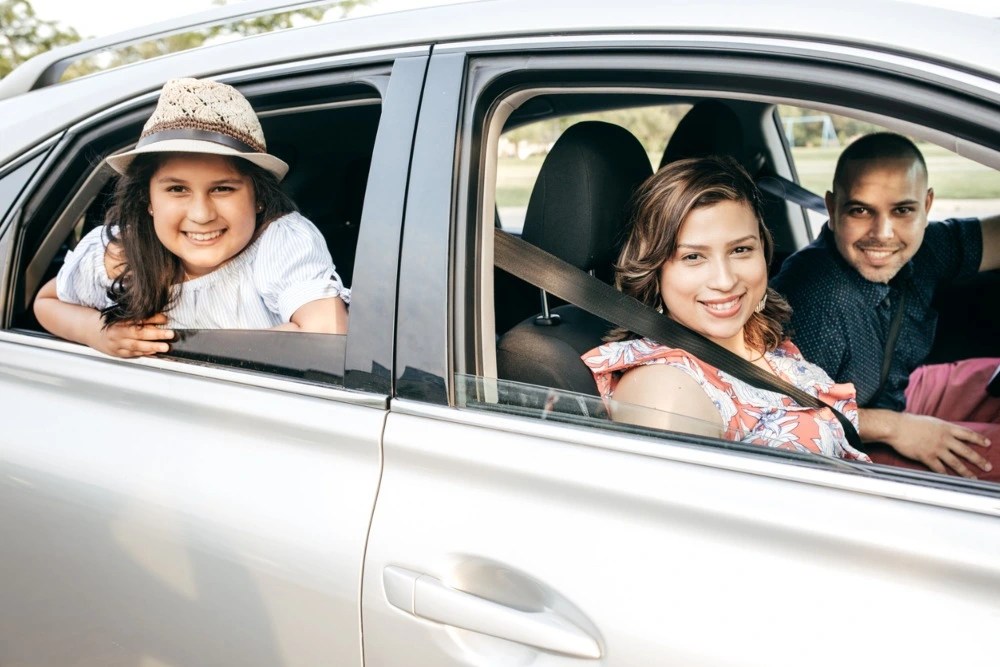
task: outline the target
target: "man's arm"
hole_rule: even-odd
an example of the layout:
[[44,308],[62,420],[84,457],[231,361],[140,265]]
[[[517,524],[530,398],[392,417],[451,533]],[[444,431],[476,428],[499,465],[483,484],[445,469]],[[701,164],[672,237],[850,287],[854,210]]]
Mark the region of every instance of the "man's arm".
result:
[[865,442],[882,442],[888,444],[902,456],[922,463],[935,472],[947,474],[952,471],[964,477],[975,478],[975,474],[964,464],[963,459],[987,472],[992,471],[992,465],[969,445],[987,447],[991,445],[990,441],[980,434],[965,428],[931,416],[900,413],[884,409],[859,409],[859,433]]
[[982,271],[992,270],[1000,268],[1000,215],[987,218],[981,219],[981,224],[983,247],[982,258],[979,270]]

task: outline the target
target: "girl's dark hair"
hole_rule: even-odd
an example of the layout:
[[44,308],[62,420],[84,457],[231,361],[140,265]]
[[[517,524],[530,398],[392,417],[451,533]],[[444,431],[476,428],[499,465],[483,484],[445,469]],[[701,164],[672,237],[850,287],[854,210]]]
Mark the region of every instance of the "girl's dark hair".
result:
[[[675,255],[679,231],[684,221],[693,210],[725,201],[744,202],[755,215],[766,261],[769,266],[773,253],[773,239],[762,219],[760,193],[748,174],[736,160],[726,155],[678,160],[663,167],[640,185],[632,199],[631,228],[616,265],[616,287],[652,308],[663,308],[659,280],[661,266]],[[791,308],[783,297],[771,288],[766,288],[767,302],[762,312],[753,314],[744,327],[744,337],[748,346],[756,350],[773,351],[785,337],[782,327],[790,320]],[[633,332],[620,327],[611,331],[605,340],[614,341],[639,337]]]
[[[164,247],[157,237],[150,213],[150,181],[157,170],[169,157],[176,157],[179,153],[152,153],[138,155],[117,182],[105,220],[107,236],[120,249],[119,272],[107,292],[112,305],[102,310],[104,327],[120,322],[137,322],[169,310],[174,302],[172,287],[183,283],[184,273],[181,261]],[[296,210],[295,204],[283,190],[273,174],[244,159],[228,158],[235,170],[251,181],[257,209],[254,235],[250,240],[251,245],[274,219]]]

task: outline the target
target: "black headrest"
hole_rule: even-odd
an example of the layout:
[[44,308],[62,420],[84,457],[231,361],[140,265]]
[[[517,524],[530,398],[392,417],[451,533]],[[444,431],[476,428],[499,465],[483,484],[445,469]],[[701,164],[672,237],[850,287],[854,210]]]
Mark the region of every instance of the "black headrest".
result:
[[704,100],[694,105],[681,120],[671,137],[664,152],[660,165],[661,167],[679,159],[720,155],[730,155],[746,166],[744,137],[739,117],[731,108],[716,100]]
[[640,142],[628,131],[616,125],[598,121],[585,121],[572,126],[561,135],[544,160],[528,204],[522,236],[527,241],[584,270],[598,269],[611,264],[616,257],[628,201],[637,185],[652,174],[648,157]]

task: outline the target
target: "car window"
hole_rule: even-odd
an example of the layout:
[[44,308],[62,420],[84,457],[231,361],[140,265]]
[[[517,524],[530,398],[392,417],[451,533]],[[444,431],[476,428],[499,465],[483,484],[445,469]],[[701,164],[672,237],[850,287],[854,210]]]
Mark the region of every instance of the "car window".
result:
[[[351,288],[368,179],[382,108],[382,95],[389,70],[370,68],[332,85],[297,88],[294,93],[275,93],[271,86],[255,89],[251,83],[244,87],[261,120],[269,151],[292,166],[282,185],[302,215],[312,222],[322,235],[343,285]],[[43,333],[30,308],[36,291],[57,274],[65,258],[87,233],[104,224],[117,176],[92,157],[122,148],[121,141],[133,141],[150,109],[145,108],[88,129],[75,153],[67,152],[47,176],[49,187],[34,194],[32,214],[24,216],[24,266],[17,276],[19,297],[13,305],[13,329]],[[182,363],[207,364],[336,385],[343,384],[346,336],[245,330],[180,329],[167,358]]]
[[[539,90],[540,105],[521,87],[519,104],[504,122],[504,133],[481,132],[481,137],[498,136],[497,144],[483,147],[482,156],[496,155],[496,181],[484,183],[487,204],[494,193],[501,230],[522,235],[551,253],[552,238],[574,236],[574,232],[545,224],[531,233],[522,226],[534,189],[543,189],[544,199],[552,209],[541,216],[575,216],[579,231],[596,222],[588,219],[588,209],[564,193],[577,191],[579,198],[598,202],[587,189],[564,189],[557,181],[572,182],[578,175],[566,167],[542,179],[546,158],[556,153],[560,139],[586,123],[612,123],[639,144],[648,167],[656,167],[664,153],[676,155],[675,143],[684,150],[733,156],[756,177],[777,177],[823,194],[832,175],[834,160],[853,133],[863,133],[881,127],[844,115],[815,112],[808,107],[779,106],[764,96],[754,100],[717,96],[669,98],[669,88],[656,91],[660,103],[638,104],[632,88],[616,96],[603,88],[590,94],[584,87],[559,91],[567,99],[556,99],[550,88]],[[539,419],[563,421],[589,428],[647,434],[668,442],[697,442],[710,447],[728,447],[748,434],[734,431],[708,435],[690,415],[673,416],[666,430],[647,428],[641,413],[650,408],[617,405],[614,400],[599,400],[588,370],[580,365],[580,356],[598,346],[613,326],[501,270],[486,263],[479,280],[484,287],[481,329],[491,337],[483,339],[482,372],[455,375],[457,405]],[[943,205],[938,215],[979,215],[996,209],[994,184],[999,176],[994,169],[961,158],[920,137],[932,170],[942,171]],[[688,124],[686,140],[675,118],[663,118],[658,130],[643,125],[614,122],[616,110],[626,117],[639,109],[678,109],[680,113],[718,104],[739,124],[741,134],[729,145],[697,124]],[[825,216],[808,229],[798,202],[765,192],[762,217],[776,239],[775,266],[810,241]],[[971,307],[982,322],[995,320],[968,299],[948,297],[942,308],[933,360],[949,360],[969,356],[955,342],[954,334],[967,324]],[[599,262],[587,264],[572,257],[561,257],[607,282],[612,282],[617,246]],[[755,442],[780,450],[785,446],[788,424],[777,420]],[[620,229],[607,245],[621,244],[629,219],[631,202],[626,197],[618,199]],[[998,328],[991,323],[980,346],[996,351],[992,339]],[[842,469],[861,470],[850,462],[855,456],[847,451],[837,465]],[[644,137],[661,135],[658,145],[641,139],[640,128]],[[495,217],[483,210],[482,224],[489,224]],[[548,108],[552,117],[539,120],[539,110]],[[973,180],[984,184],[973,193],[968,187]],[[985,287],[992,295],[998,287],[990,283]],[[601,113],[584,111],[588,104]],[[570,107],[575,113],[558,113]]]

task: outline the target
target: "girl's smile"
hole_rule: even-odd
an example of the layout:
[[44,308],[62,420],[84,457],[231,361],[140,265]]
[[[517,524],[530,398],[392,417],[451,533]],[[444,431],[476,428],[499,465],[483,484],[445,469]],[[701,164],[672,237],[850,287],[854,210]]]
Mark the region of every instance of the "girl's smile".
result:
[[256,226],[255,194],[251,182],[234,167],[230,158],[209,154],[179,154],[164,161],[150,180],[150,209],[157,238],[172,253],[180,259],[187,279],[203,276],[219,268],[242,251],[252,241]]

